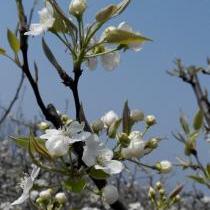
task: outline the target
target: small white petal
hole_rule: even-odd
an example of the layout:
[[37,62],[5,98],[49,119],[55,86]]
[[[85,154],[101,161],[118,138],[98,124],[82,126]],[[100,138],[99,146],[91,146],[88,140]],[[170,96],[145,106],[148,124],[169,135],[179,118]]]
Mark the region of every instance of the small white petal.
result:
[[111,71],[113,70],[119,65],[120,61],[120,53],[118,52],[112,52],[101,56],[101,60],[103,67],[107,70]]
[[95,70],[97,66],[97,62],[98,64],[97,59],[96,57],[91,57],[93,58],[88,58],[86,62],[86,66],[91,70]]
[[112,174],[117,174],[121,173],[124,168],[124,166],[120,161],[114,160],[110,160],[112,161],[105,162],[104,165],[105,166],[104,171],[109,174],[111,175]]
[[38,23],[39,24],[31,24],[30,27],[29,31],[24,33],[24,35],[29,35],[36,36],[42,34],[44,31],[43,25],[42,25]]

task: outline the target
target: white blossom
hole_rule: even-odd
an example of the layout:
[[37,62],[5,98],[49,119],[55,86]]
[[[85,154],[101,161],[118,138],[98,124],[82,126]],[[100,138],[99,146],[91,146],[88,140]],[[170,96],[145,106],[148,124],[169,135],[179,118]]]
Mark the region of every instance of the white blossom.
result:
[[86,0],[72,0],[69,6],[69,11],[72,15],[77,16],[79,16],[83,14],[87,6]]
[[106,127],[110,127],[112,124],[113,123],[119,119],[118,115],[113,111],[112,110],[108,112],[103,116],[102,115],[101,119],[103,122],[105,126]]
[[34,36],[39,35],[45,32],[50,28],[53,26],[55,19],[53,16],[53,8],[49,2],[46,2],[46,7],[45,7],[41,10],[38,13],[40,17],[40,21],[39,23],[31,24],[30,27],[29,31],[24,33],[24,35],[30,35]]
[[106,185],[102,190],[102,196],[105,202],[109,204],[112,204],[118,200],[119,196],[118,191],[116,187],[112,185]]
[[51,198],[52,190],[53,189],[46,189],[48,190],[44,190],[39,193],[39,197],[45,200],[47,200]]
[[145,152],[144,147],[145,149],[145,144],[144,140],[143,140],[140,132],[138,131],[133,131],[129,136],[130,142],[127,148],[122,148],[121,153],[123,157],[127,159],[134,158],[139,158],[143,156]]
[[[119,24],[118,29],[119,29],[130,32],[134,32],[131,26],[130,26],[125,22],[123,22]],[[137,52],[141,50],[142,49],[141,44],[142,43],[130,43],[128,46],[129,48]],[[141,34],[137,32],[136,34],[142,35]]]
[[40,136],[40,138],[44,139],[48,139],[47,140],[45,143],[45,145],[47,149],[52,156],[61,156],[65,155],[68,151],[69,149],[69,145],[73,144],[73,143],[81,141],[85,141],[90,135],[90,133],[89,132],[85,132],[83,131],[84,127],[84,124],[80,124],[76,121],[72,121],[69,126],[62,129],[58,129],[60,130],[54,129],[49,129],[45,131],[47,133],[45,134]]
[[144,113],[136,109],[135,110],[131,110],[130,117],[134,122],[142,121],[144,118]]
[[87,166],[90,167],[94,166],[96,170],[102,170],[106,173],[111,175],[112,174],[117,174],[121,172],[124,168],[124,166],[121,162],[116,160],[112,160],[113,156],[113,151],[105,147],[103,143],[101,142],[96,134],[94,134],[90,136],[90,137],[85,143],[83,155],[82,159]]
[[63,204],[67,201],[67,198],[65,194],[66,193],[60,192],[55,195],[55,199],[58,203]]
[[163,161],[157,163],[156,166],[158,170],[162,173],[168,173],[172,170],[172,166],[171,162],[167,160],[163,160]]
[[113,52],[112,52],[105,54],[101,56],[100,55],[102,65],[105,69],[109,71],[113,71],[118,66],[120,62],[120,53],[117,51]]
[[29,194],[31,189],[32,189],[33,185],[34,182],[39,173],[40,169],[40,168],[34,165],[33,164],[33,168],[31,173],[29,177],[28,175],[23,178],[23,180],[22,180],[20,185],[23,190],[23,192],[21,196],[10,205],[15,205],[22,204],[25,200],[29,198]]

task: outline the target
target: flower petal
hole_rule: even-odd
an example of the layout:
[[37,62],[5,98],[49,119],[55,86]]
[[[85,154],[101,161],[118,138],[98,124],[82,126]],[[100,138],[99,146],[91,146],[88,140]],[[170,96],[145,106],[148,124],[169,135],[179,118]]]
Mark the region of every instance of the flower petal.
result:
[[107,70],[111,71],[113,70],[119,65],[120,61],[120,56],[119,52],[112,52],[101,56],[101,60],[103,67]]
[[119,161],[115,160],[110,160],[112,161],[108,161],[104,163],[104,167],[105,166],[103,170],[107,173],[110,174],[115,174],[122,173],[120,172],[124,169],[124,165]]

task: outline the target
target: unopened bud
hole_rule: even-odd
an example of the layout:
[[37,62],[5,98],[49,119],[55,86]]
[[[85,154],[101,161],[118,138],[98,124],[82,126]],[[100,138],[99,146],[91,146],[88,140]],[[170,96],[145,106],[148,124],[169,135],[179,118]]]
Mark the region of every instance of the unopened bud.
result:
[[147,115],[145,119],[146,124],[149,126],[154,126],[152,125],[156,124],[156,119],[154,115]]
[[155,190],[153,190],[155,189],[150,186],[148,191],[148,195],[150,199],[154,199],[156,194]]
[[157,148],[158,146],[158,142],[160,141],[156,138],[153,138],[149,140],[146,144],[146,148],[152,149],[152,150]]
[[48,190],[41,191],[39,195],[40,198],[44,200],[47,200],[51,198],[52,190],[53,189],[46,189]]
[[63,204],[67,201],[66,195],[64,193],[60,192],[61,193],[57,193],[55,196],[55,199],[58,203]]
[[68,115],[64,114],[61,116],[62,123],[63,122],[65,125],[66,123],[69,119]]
[[159,170],[160,173],[168,173],[172,170],[172,166],[171,162],[170,162],[166,160],[156,163],[156,169]]
[[162,184],[159,180],[155,185],[156,185],[157,190],[159,190],[163,188]]
[[99,120],[94,121],[92,125],[92,130],[93,128],[94,133],[99,133],[102,129],[103,131],[104,125],[104,124],[102,120],[98,119]]
[[84,12],[87,6],[86,1],[87,0],[72,0],[69,6],[69,12],[73,15],[77,17],[82,15]]
[[37,124],[38,129],[43,130],[45,130],[49,128],[49,124],[46,122],[39,122],[41,123]]
[[136,122],[144,120],[144,113],[138,110],[131,110],[130,117],[133,122]]

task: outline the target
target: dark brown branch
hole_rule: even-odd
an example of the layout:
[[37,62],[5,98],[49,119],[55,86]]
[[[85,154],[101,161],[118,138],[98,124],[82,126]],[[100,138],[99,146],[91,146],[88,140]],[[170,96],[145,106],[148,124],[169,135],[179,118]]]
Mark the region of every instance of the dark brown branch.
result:
[[29,68],[28,57],[28,37],[23,34],[27,31],[27,20],[24,11],[24,9],[22,4],[22,0],[16,0],[18,11],[20,26],[20,31],[19,29],[20,35],[20,48],[22,53],[23,59],[23,63],[21,68],[24,73],[26,76],[32,88],[38,104],[42,112],[47,120],[51,121],[56,128],[58,128],[62,126],[61,120],[56,111],[56,110],[52,104],[51,104],[46,107],[40,94],[38,85],[34,79],[31,73]]
[[3,115],[0,120],[0,125],[2,124],[7,117],[11,110],[17,100],[19,96],[20,91],[23,84],[24,78],[24,73],[22,73],[21,78],[19,83],[15,94],[7,109],[5,109],[5,113]]
[[[191,85],[192,88],[196,97],[199,108],[202,110],[207,124],[208,125],[208,129],[210,129],[210,104],[208,100],[207,94],[203,91],[197,74],[200,72],[200,68],[195,68],[197,67],[193,66],[186,68],[182,65],[181,60],[177,60],[176,65],[177,65],[177,69],[174,70],[174,76],[175,74],[177,75],[185,82]],[[173,72],[172,73],[173,75]]]
[[[36,82],[31,74],[29,67],[28,60],[28,37],[23,34],[27,31],[27,22],[23,8],[22,1],[23,0],[16,0],[18,8],[19,13],[20,29],[20,35],[21,49],[23,57],[23,61],[22,70],[25,74],[32,88],[39,106],[46,119],[51,122],[57,128],[61,127],[62,125],[60,118],[57,113],[54,106],[51,104],[46,108],[40,94],[38,86]],[[72,80],[67,81],[67,82],[71,81],[68,85],[72,91],[74,97],[76,112],[76,118],[79,122],[80,120],[80,113],[81,105],[78,92],[78,83],[82,73],[81,67],[79,64],[78,66],[74,66],[74,78],[73,82]],[[77,154],[79,162],[85,167],[87,166],[82,162],[83,147],[83,143],[77,143],[79,144],[74,144],[74,149]],[[101,189],[106,186],[107,183],[106,180],[100,180],[92,179],[96,186],[100,189]],[[126,210],[125,206],[119,201],[118,201],[111,205],[111,207],[115,210]],[[62,72],[58,72],[66,86],[65,82],[66,78],[71,78],[69,77],[65,77],[64,79]],[[58,7],[54,0],[50,2],[56,5],[54,5],[57,9]],[[61,12],[59,9],[57,12]],[[87,131],[92,131],[88,129],[87,129]]]

